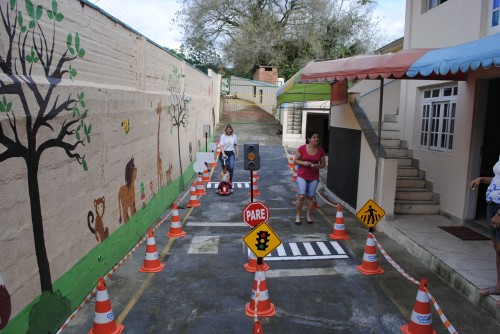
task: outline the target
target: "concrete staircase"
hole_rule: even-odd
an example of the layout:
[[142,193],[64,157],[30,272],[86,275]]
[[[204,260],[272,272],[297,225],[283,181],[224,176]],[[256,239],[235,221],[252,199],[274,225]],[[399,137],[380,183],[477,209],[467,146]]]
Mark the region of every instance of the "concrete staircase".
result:
[[432,183],[425,179],[425,172],[419,169],[418,165],[418,161],[409,156],[407,148],[403,147],[400,137],[400,128],[398,120],[398,115],[384,115],[382,124],[381,143],[384,147],[388,158],[398,158],[398,164],[397,177],[394,214],[440,214],[439,194],[432,192]]

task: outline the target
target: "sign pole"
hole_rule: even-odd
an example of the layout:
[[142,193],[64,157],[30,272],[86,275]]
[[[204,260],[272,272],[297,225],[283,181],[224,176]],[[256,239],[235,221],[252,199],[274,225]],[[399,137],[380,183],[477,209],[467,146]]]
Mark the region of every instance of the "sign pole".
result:
[[254,171],[250,170],[250,188],[251,202],[253,202],[253,172]]

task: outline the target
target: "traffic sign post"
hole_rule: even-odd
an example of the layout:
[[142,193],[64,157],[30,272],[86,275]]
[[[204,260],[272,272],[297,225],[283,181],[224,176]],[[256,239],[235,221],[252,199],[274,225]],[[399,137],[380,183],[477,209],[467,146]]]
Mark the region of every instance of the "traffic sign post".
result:
[[267,207],[261,202],[257,201],[258,202],[251,202],[244,208],[243,213],[243,221],[251,227],[254,227],[264,222],[268,221],[269,217],[269,211]]
[[257,226],[250,231],[243,239],[244,242],[255,255],[256,255],[258,263],[267,255],[270,253],[281,244],[281,240],[266,222],[262,222]]
[[358,212],[355,217],[368,228],[370,232],[373,232],[373,229],[378,222],[385,216],[385,211],[374,201],[371,199],[366,202],[366,203]]

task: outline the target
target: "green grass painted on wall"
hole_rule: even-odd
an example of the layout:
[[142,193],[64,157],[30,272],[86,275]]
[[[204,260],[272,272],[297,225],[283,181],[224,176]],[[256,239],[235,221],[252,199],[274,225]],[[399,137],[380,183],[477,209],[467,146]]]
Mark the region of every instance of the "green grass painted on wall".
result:
[[[106,240],[95,247],[62,276],[53,283],[54,294],[48,293],[41,294],[13,318],[9,322],[8,326],[0,331],[0,334],[43,333],[56,333],[71,314],[80,305],[97,283],[98,278],[104,276],[127,255],[130,250],[145,236],[148,228],[152,226],[185,188],[189,185],[194,174],[192,162],[182,175],[171,183],[159,190],[157,194],[126,223],[110,235]],[[90,308],[90,303],[85,305]]]

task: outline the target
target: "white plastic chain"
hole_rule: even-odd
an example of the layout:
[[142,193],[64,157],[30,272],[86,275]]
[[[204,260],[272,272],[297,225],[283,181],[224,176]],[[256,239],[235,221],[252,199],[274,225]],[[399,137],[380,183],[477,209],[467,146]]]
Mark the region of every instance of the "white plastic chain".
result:
[[[380,251],[389,263],[399,272],[406,278],[417,285],[421,284],[417,280],[412,277],[403,270],[388,254],[372,233],[369,233],[375,241]],[[434,298],[426,288],[427,293],[442,322],[450,333],[455,334],[459,334],[449,321],[444,314],[444,313]]]

